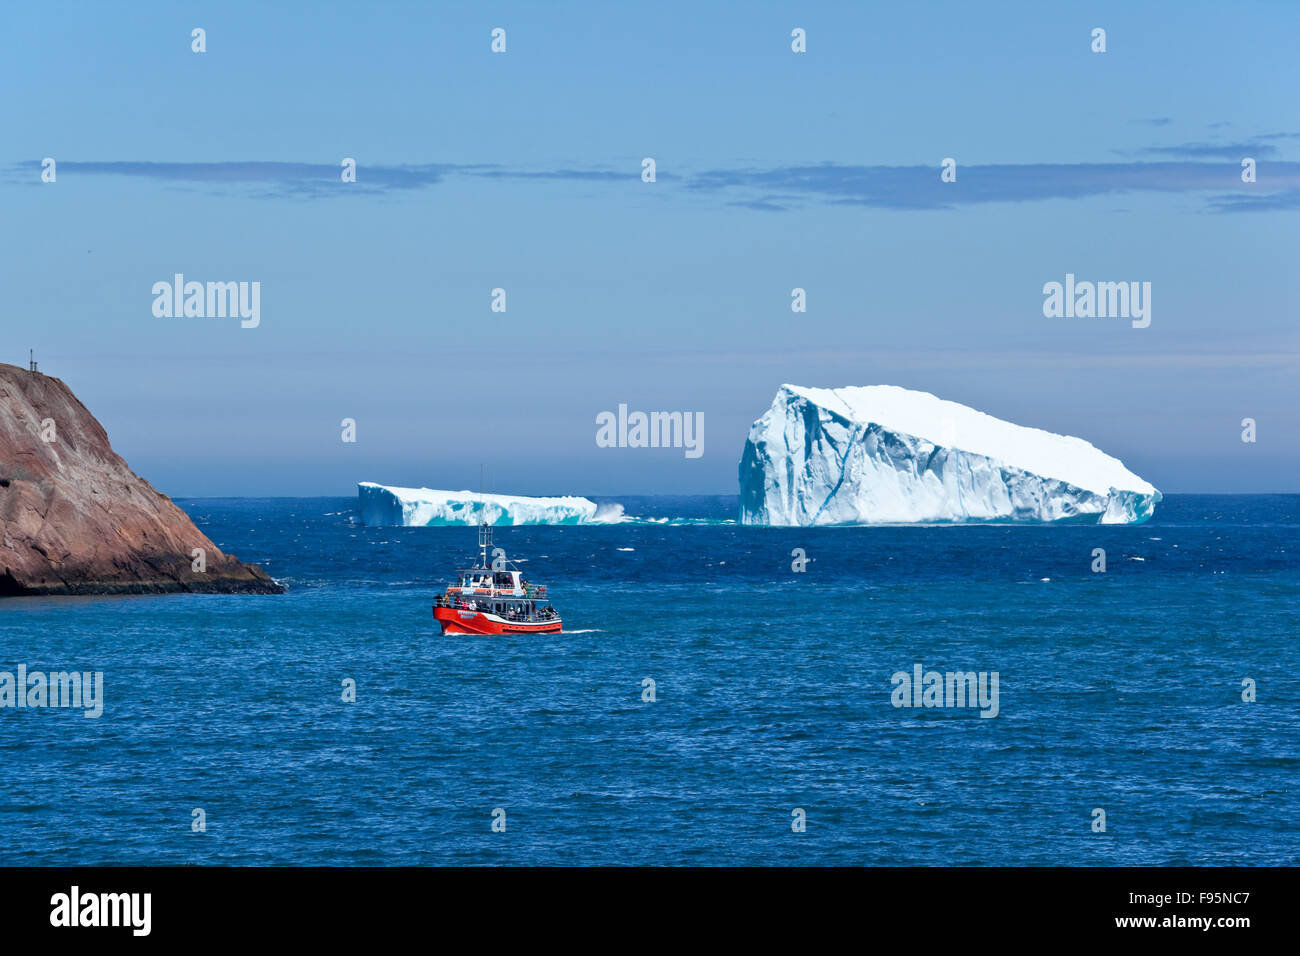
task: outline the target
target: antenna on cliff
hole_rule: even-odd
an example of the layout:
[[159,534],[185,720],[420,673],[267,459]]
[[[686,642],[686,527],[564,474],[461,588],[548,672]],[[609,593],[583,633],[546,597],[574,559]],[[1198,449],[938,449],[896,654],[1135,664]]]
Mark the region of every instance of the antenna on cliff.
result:
[[29,349],[29,371],[35,374],[38,370],[37,364],[34,358],[34,350]]

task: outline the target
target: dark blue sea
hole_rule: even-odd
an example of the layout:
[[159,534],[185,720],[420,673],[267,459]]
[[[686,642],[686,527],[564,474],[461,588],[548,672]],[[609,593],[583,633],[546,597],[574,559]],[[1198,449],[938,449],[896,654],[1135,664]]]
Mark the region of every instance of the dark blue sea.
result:
[[[798,529],[740,528],[734,498],[620,498],[630,515],[668,520],[605,526],[497,528],[496,539],[536,583],[547,583],[567,632],[525,637],[440,636],[430,601],[477,549],[474,528],[367,528],[356,523],[354,499],[181,500],[180,504],[221,548],[260,564],[290,587],[284,596],[189,596],[6,600],[0,604],[0,669],[102,670],[106,709],[98,720],[74,710],[0,709],[0,834],[9,864],[537,864],[1158,865],[1297,864],[1300,808],[1300,496],[1169,496],[1144,526],[1012,525]],[[999,674],[998,716],[969,707],[894,707],[892,674],[936,670]],[[356,680],[357,701],[342,701],[344,679]],[[207,832],[193,832],[194,809],[204,810]],[[806,570],[792,571],[793,549],[804,549]],[[1106,571],[1093,572],[1095,548],[1105,549]],[[654,680],[655,701],[643,701],[644,679]],[[496,809],[504,812],[505,832],[491,829]]]

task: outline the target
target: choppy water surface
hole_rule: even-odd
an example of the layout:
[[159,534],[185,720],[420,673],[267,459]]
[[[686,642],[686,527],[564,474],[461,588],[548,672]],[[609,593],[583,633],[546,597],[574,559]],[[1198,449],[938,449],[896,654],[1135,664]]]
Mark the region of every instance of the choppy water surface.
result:
[[[0,604],[0,669],[103,670],[107,693],[102,718],[64,710],[0,710],[0,827],[11,863],[528,864],[1295,864],[1300,774],[1300,542],[1300,496],[1170,496],[1145,526],[970,526],[762,530],[721,523],[735,514],[735,498],[621,499],[630,515],[681,520],[612,526],[497,529],[496,540],[550,593],[568,628],[563,635],[493,638],[439,635],[430,615],[431,598],[476,548],[473,528],[361,528],[351,499],[193,500],[179,502],[221,547],[263,565],[291,588],[285,596],[192,596],[8,600]],[[925,670],[999,672],[999,715],[982,720],[977,709],[893,707],[891,674]],[[1107,811],[1107,833],[1091,832],[1093,808]],[[192,809],[206,811],[207,833],[191,833]],[[1257,681],[1257,702],[1241,701],[1243,678]],[[507,832],[491,832],[493,809],[505,809]],[[341,701],[343,679],[356,680],[357,702]],[[793,809],[806,811],[807,832],[791,832]],[[1094,548],[1106,550],[1107,572],[1092,573]],[[656,702],[642,702],[643,679],[655,680]],[[810,559],[802,574],[791,569],[796,547]]]

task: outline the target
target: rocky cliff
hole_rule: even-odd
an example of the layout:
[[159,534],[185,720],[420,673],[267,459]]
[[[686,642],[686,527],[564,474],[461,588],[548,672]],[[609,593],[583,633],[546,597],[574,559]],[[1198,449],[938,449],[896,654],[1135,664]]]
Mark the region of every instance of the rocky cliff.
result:
[[61,380],[0,363],[0,596],[39,594],[77,594],[203,592],[281,593],[284,589],[259,568],[222,553],[171,500],[133,472],[112,449],[104,429]]

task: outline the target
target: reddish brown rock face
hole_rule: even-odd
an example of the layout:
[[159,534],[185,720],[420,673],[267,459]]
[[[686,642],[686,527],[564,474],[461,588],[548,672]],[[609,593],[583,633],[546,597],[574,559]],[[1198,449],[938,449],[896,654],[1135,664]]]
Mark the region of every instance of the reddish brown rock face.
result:
[[[61,380],[0,363],[0,596],[31,594],[77,594],[191,592],[281,593],[284,589],[259,568],[222,553],[171,500],[133,472],[112,449],[104,429]],[[206,571],[194,571],[194,549],[202,549]]]

